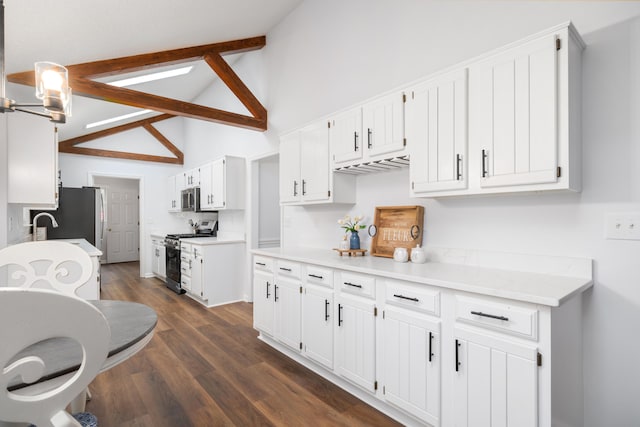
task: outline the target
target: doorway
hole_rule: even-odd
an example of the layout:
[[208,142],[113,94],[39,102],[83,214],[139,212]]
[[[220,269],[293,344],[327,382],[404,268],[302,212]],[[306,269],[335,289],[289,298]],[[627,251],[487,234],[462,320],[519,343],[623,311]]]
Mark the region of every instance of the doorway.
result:
[[279,201],[279,155],[275,153],[255,159],[251,163],[251,232],[250,245],[251,249],[279,247],[281,236],[281,207]]
[[114,263],[140,261],[140,178],[127,178],[108,176],[93,176],[93,186],[101,188],[104,199],[104,222],[105,226],[103,243],[101,249],[103,253],[103,263]]

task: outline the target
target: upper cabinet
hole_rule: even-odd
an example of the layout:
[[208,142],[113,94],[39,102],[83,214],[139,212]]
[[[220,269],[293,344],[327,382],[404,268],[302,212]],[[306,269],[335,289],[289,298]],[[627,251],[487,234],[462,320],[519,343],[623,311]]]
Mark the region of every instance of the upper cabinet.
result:
[[58,147],[57,130],[51,122],[41,117],[19,113],[7,114],[8,144],[7,156],[8,164],[8,202],[23,204],[31,207],[43,209],[56,209],[58,205]]
[[245,203],[245,158],[226,156],[198,168],[200,184],[200,206],[202,211],[235,210],[240,209],[244,209]]
[[362,109],[358,107],[337,115],[329,120],[329,135],[332,161],[333,165],[344,165],[361,161],[363,154],[362,113]]
[[326,121],[320,121],[281,137],[280,148],[280,203],[285,204],[349,203],[355,203],[355,177],[342,175],[335,175],[330,172],[329,157],[329,134],[330,124]]
[[[414,91],[408,102],[408,142],[411,148],[411,194],[415,196],[436,197],[441,196],[553,190],[581,191],[581,138],[580,131],[581,57],[584,44],[572,24],[563,24],[464,64],[468,71],[468,88],[464,88],[463,70],[451,72],[448,78],[426,82]],[[468,149],[464,147],[468,126]],[[468,90],[468,110],[465,118],[467,105],[466,90]]]
[[434,192],[467,188],[467,69],[463,68],[429,80],[415,86],[409,91],[406,107],[406,134],[410,152],[410,166],[411,196],[417,196]]

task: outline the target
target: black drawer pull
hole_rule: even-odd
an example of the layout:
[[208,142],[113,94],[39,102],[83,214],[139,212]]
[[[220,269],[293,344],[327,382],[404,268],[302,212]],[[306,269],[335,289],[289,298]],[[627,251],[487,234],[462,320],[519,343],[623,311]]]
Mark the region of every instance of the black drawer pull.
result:
[[311,277],[319,279],[323,279],[323,276],[316,275],[312,274],[308,274],[309,277]]
[[394,294],[393,296],[397,298],[408,300],[416,302],[419,302],[419,300],[418,298],[403,296],[405,295]]
[[267,280],[266,285],[266,298],[269,299],[270,295],[271,295],[269,291],[270,284]]
[[278,286],[274,284],[274,302],[277,302],[278,300]]
[[293,270],[289,268],[280,267],[280,270],[291,272]]
[[429,354],[428,361],[431,362],[434,355],[432,350],[433,334],[432,332],[429,332]]
[[325,299],[325,320],[326,322],[329,318],[329,305],[330,305],[329,301]]
[[505,321],[509,321],[509,318],[503,316],[499,316],[488,314],[482,312],[474,311],[469,312],[474,315],[476,315],[489,318]]
[[348,282],[342,282],[346,285],[359,288],[362,288],[362,285],[352,283]]
[[459,342],[457,338],[455,341],[455,371],[458,372],[459,370],[460,363],[459,358],[459,348],[461,344]]
[[266,265],[265,263],[257,262],[254,264],[262,266],[266,266]]
[[341,326],[342,321],[342,310],[343,306],[340,304],[338,304],[338,326]]

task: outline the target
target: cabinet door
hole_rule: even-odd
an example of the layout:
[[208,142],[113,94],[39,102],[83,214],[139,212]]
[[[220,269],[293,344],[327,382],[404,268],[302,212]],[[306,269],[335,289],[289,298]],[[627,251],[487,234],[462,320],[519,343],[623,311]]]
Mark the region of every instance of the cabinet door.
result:
[[412,90],[407,100],[406,134],[411,153],[410,160],[410,175],[412,192],[416,194],[467,188],[467,169],[466,164],[467,142],[467,70],[463,69],[423,83]]
[[372,157],[399,152],[403,151],[405,146],[404,131],[404,114],[405,96],[402,92],[386,96],[366,104],[362,106],[363,136],[364,141],[369,156]]
[[303,299],[303,331],[302,333],[304,354],[309,358],[321,364],[330,369],[333,369],[333,354],[334,350],[333,341],[333,330],[334,324],[332,316],[333,304],[333,291],[329,289],[324,289],[311,286],[306,286],[304,290]]
[[212,163],[208,163],[200,167],[200,202],[201,210],[209,210],[213,209],[213,205],[212,198],[213,194],[212,181]]
[[273,274],[254,270],[253,292],[254,302],[254,328],[270,335],[274,334],[274,291]]
[[152,260],[152,273],[156,276],[160,275],[159,274],[159,255],[158,244],[154,242],[152,244],[153,255]]
[[226,207],[225,174],[225,159],[219,159],[211,163],[211,172],[212,192],[211,207],[215,209],[222,209]]
[[386,307],[383,319],[383,325],[384,358],[383,362],[384,382],[384,395],[386,400],[404,410],[433,425],[439,425],[440,411],[440,380],[441,374],[440,349],[440,321],[430,320],[427,316],[405,311],[391,307]]
[[551,35],[528,43],[471,66],[469,70],[470,110],[470,136],[474,139],[473,146],[481,158],[481,187],[492,187],[556,182],[558,162],[557,107],[557,62],[556,35]]
[[319,123],[309,126],[300,131],[300,166],[302,201],[308,201],[329,200],[329,140],[327,122],[319,122]]
[[206,298],[204,294],[203,285],[204,257],[201,249],[194,245],[193,248],[193,255],[191,273],[191,293],[202,298]]
[[158,266],[157,270],[159,275],[164,278],[166,277],[166,247],[161,243],[157,246],[158,254]]
[[538,425],[537,419],[538,409],[537,399],[538,393],[537,348],[525,346],[490,336],[455,327],[456,362],[454,377],[454,414],[456,427],[476,426],[497,427],[534,427]]
[[180,211],[180,199],[176,196],[179,194],[180,190],[177,189],[177,179],[182,176],[170,176],[167,182],[167,186],[168,210],[171,212]]
[[342,295],[337,300],[335,321],[337,325],[336,334],[336,369],[337,373],[368,391],[373,393],[376,387],[375,350],[375,302],[361,298]]
[[280,174],[279,178],[280,192],[280,202],[283,203],[299,201],[301,196],[300,173],[300,147],[299,132],[295,132],[281,138],[280,144],[279,161],[279,166]]
[[283,343],[298,351],[301,351],[301,283],[297,280],[278,276],[274,288],[275,326],[275,337]]
[[338,166],[356,161],[362,158],[363,146],[362,123],[362,111],[359,107],[338,115],[330,120],[329,134],[332,160],[333,164]]

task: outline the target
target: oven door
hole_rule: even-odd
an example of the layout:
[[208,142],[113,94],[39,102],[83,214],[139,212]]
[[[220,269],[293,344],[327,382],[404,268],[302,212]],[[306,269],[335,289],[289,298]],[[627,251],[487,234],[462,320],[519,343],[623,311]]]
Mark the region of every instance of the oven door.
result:
[[180,282],[180,266],[181,262],[180,255],[180,248],[172,245],[166,245],[166,273],[167,279],[172,281],[172,284],[179,286]]

